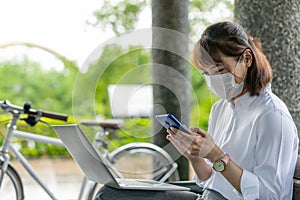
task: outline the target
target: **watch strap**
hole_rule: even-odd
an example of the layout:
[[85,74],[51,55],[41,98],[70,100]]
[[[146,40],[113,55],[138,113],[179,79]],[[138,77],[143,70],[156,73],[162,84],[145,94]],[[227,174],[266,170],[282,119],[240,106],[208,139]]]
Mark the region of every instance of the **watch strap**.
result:
[[222,161],[226,164],[224,165],[227,165],[230,159],[229,155],[228,155],[226,152],[221,160]]
[[[215,170],[219,172],[223,172],[225,170],[226,166],[228,163],[230,159],[229,155],[227,153],[223,153],[225,154],[220,158],[213,162],[213,166],[214,170]],[[222,166],[221,168],[217,167],[221,165]]]

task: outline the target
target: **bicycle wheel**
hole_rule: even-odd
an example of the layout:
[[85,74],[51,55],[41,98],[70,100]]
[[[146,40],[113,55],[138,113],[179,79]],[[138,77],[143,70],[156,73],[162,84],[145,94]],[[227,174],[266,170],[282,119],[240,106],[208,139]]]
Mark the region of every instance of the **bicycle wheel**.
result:
[[[130,143],[120,147],[115,150],[108,155],[107,158],[113,165],[112,171],[114,172],[116,176],[128,178],[149,179],[156,180],[161,182],[168,181],[179,181],[179,174],[177,169],[177,165],[166,151],[159,147],[153,144],[149,143],[139,142]],[[95,195],[99,188],[99,184],[94,184],[89,191],[88,199],[93,199]]]
[[124,177],[129,178],[137,178],[150,179],[159,181],[163,182],[168,181],[179,181],[179,176],[177,168],[177,163],[175,163],[169,154],[164,150],[156,145],[150,143],[138,142],[127,144],[118,148],[111,153],[108,158],[114,166],[118,172],[120,172]]
[[[10,200],[22,200],[24,199],[24,195],[23,186],[20,177],[15,169],[9,164],[5,173],[3,177],[2,183],[0,189],[0,193],[1,199]],[[2,166],[2,162],[0,162],[0,169]]]

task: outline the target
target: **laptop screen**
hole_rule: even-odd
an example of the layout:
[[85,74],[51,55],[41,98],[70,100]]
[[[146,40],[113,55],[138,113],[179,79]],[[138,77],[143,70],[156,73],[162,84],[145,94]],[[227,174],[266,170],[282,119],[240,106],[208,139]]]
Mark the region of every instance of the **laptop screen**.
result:
[[98,183],[105,184],[109,183],[116,182],[114,178],[110,172],[108,167],[105,163],[105,161],[99,153],[95,149],[92,145],[79,126],[75,124],[70,125],[63,125],[53,126],[54,130],[61,139],[70,153],[71,155],[85,175],[90,179]]

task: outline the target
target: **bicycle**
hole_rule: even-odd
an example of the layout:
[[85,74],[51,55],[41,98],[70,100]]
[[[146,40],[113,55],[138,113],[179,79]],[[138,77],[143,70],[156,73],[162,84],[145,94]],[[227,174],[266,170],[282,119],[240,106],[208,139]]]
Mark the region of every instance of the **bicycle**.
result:
[[[12,118],[7,128],[6,137],[4,138],[0,153],[0,166],[1,170],[0,181],[0,189],[10,195],[10,197],[5,197],[5,199],[13,199],[20,200],[24,199],[24,189],[20,175],[10,163],[10,154],[13,154],[31,176],[43,189],[47,193],[51,199],[57,199],[35,171],[24,156],[12,145],[11,139],[15,137],[33,140],[38,142],[47,143],[59,146],[64,146],[60,139],[17,130],[17,124],[18,120],[23,120],[30,125],[33,126],[39,122],[42,122],[41,117],[50,118],[60,120],[67,121],[67,115],[31,109],[31,105],[29,103],[25,103],[23,107],[11,104],[7,101],[0,101],[0,106],[2,110],[11,114]],[[108,164],[112,165],[123,158],[127,155],[137,154],[150,155],[153,157],[153,162],[155,167],[153,171],[154,176],[151,179],[162,181],[171,180],[179,180],[177,165],[165,151],[157,146],[149,143],[133,143],[122,146],[111,152],[109,152],[107,143],[103,140],[103,136],[109,134],[109,132],[119,129],[122,125],[122,121],[114,121],[108,120],[106,121],[84,121],[80,123],[87,126],[96,126],[100,128],[95,136],[93,144],[97,150],[102,148],[103,152],[99,151],[99,153],[102,153],[106,159]],[[92,199],[98,184],[91,182],[88,192],[87,199]],[[77,199],[82,199],[88,180],[85,176]],[[117,177],[123,177],[122,173],[117,168],[113,167],[112,168]],[[26,114],[28,118],[20,118],[21,114]],[[1,193],[2,198],[4,197]]]
[[12,117],[10,122],[7,127],[6,137],[4,138],[0,153],[0,166],[1,170],[0,181],[0,187],[2,191],[6,190],[6,194],[11,195],[5,197],[1,194],[2,197],[6,199],[15,199],[19,200],[24,199],[24,190],[20,175],[16,170],[10,163],[11,155],[12,153],[23,166],[33,179],[45,190],[52,199],[55,199],[54,196],[48,188],[42,181],[27,160],[13,145],[11,141],[13,137],[17,137],[52,144],[59,146],[64,146],[62,142],[59,139],[46,136],[39,135],[27,132],[17,130],[17,123],[20,118],[21,114],[26,114],[28,118],[22,118],[26,123],[32,126],[42,120],[39,118],[43,117],[65,121],[67,121],[67,116],[63,114],[54,113],[31,109],[30,103],[25,103],[23,107],[17,106],[9,103],[9,101],[1,101],[0,105],[3,111],[10,113]]

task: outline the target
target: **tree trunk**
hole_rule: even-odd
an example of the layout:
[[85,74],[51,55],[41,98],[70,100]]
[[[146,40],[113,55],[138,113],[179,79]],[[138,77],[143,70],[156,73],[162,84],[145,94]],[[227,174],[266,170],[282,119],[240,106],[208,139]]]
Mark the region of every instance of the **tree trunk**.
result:
[[235,0],[235,19],[249,31],[252,36],[259,38],[262,43],[263,49],[273,69],[273,82],[272,84],[273,92],[279,96],[287,105],[299,131],[300,129],[300,52],[300,0]]
[[[189,74],[189,62],[186,56],[188,52],[188,32],[189,28],[188,17],[188,10],[189,0],[152,0],[152,24],[153,28],[152,43],[152,67],[154,104],[153,115],[159,114],[170,113],[174,114],[181,121],[188,126],[189,122],[190,105]],[[173,145],[166,140],[166,130],[153,119],[153,129],[154,133],[153,138],[153,142],[164,149],[169,152],[179,165],[179,171],[181,180],[189,180],[189,165],[187,160],[177,152]]]

